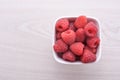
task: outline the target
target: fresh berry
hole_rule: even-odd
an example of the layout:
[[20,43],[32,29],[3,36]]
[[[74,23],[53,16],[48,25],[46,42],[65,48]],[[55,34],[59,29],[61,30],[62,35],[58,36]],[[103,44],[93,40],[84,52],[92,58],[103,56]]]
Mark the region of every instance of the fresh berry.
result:
[[88,49],[89,50],[95,54],[96,54],[97,50],[96,48],[91,48],[87,46],[86,45],[84,49]]
[[86,42],[87,42],[87,45],[91,48],[97,48],[100,42],[100,39],[98,37],[94,37],[92,38],[88,38]]
[[75,25],[76,28],[82,28],[87,24],[87,20],[86,16],[79,16],[75,21],[74,25]]
[[83,63],[87,63],[94,62],[96,59],[96,55],[91,52],[91,51],[86,49],[85,51],[84,49],[84,52],[81,58],[81,60]]
[[84,42],[85,38],[85,33],[83,28],[79,28],[76,32],[76,41]]
[[75,55],[70,51],[68,51],[64,53],[62,57],[64,60],[74,62],[75,60]]
[[74,23],[70,23],[69,25],[69,29],[75,31],[76,31],[76,26],[75,28]]
[[67,28],[68,30],[69,23],[68,19],[64,18],[60,19],[56,22],[56,30],[60,32],[62,32],[66,30]]
[[58,39],[56,40],[61,39],[61,32],[57,32],[56,35],[56,39]]
[[76,42],[71,45],[70,46],[70,50],[76,55],[81,56],[83,53],[84,44],[80,42]]
[[68,47],[67,44],[66,44],[61,40],[63,39],[60,39],[56,41],[53,47],[54,47],[55,52],[58,53],[64,52],[67,51]]
[[85,26],[84,31],[85,29],[85,34],[89,37],[95,37],[96,36],[98,31],[97,26],[92,22],[90,22]]
[[61,33],[61,36],[64,42],[69,45],[75,42],[76,36],[74,31],[72,30],[68,30],[66,31]]

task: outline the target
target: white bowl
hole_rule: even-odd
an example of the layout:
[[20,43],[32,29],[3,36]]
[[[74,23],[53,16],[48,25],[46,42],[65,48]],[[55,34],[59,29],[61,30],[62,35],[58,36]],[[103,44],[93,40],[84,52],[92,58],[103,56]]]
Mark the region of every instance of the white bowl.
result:
[[[88,20],[91,20],[95,22],[98,27],[98,36],[100,39],[100,43],[98,48],[97,49],[96,57],[97,57],[96,61],[90,63],[96,63],[100,60],[101,56],[101,29],[99,25],[99,21],[97,19],[93,18],[88,18]],[[80,61],[74,62],[70,62],[66,61],[59,57],[58,56],[54,50],[53,48],[52,48],[53,52],[53,56],[56,61],[63,64],[69,64],[73,65],[84,64],[91,64],[89,63],[83,63]],[[55,41],[55,23],[54,26],[54,31],[53,44],[52,46],[54,45]],[[68,18],[69,18],[69,17],[68,16]]]

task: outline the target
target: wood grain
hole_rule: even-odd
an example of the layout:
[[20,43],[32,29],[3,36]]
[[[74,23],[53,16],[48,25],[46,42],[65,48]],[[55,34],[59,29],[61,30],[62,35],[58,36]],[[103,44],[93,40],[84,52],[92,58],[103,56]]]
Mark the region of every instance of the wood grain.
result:
[[[108,4],[106,5],[107,1],[103,4],[103,0],[98,1],[99,4],[94,3],[90,2],[91,3],[86,3],[86,1],[82,1],[74,2],[73,1],[69,2],[62,0],[45,1],[39,0],[23,0],[25,1],[17,0],[19,1],[13,0],[8,1],[6,0],[0,0],[0,80],[120,80],[120,46],[120,10],[119,3],[118,1],[114,2],[110,0]],[[52,50],[52,38],[54,34],[53,35],[55,21],[59,18],[62,17],[77,16],[82,14],[87,15],[91,17],[96,17],[99,22],[101,28],[101,32],[102,38],[101,37],[102,55],[101,59],[97,64],[81,65],[65,65],[58,63],[53,59]],[[84,4],[80,3],[83,2]],[[67,2],[68,4],[66,7]],[[88,6],[85,5],[87,4]]]

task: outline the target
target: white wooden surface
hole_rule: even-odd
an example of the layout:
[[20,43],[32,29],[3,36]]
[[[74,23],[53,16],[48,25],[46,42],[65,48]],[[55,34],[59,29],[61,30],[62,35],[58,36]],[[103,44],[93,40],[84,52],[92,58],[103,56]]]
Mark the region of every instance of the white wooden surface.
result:
[[[53,0],[42,0],[44,1],[38,0],[0,0],[0,80],[120,80],[120,4],[119,6],[120,1],[118,0],[110,0],[106,1],[102,0]],[[65,65],[58,63],[53,59],[52,52],[52,39],[54,27],[54,24],[56,20],[57,19],[64,16],[77,16],[81,15],[82,14],[92,17],[90,16],[97,18],[100,22],[100,26],[102,30],[101,32],[102,36],[101,42],[102,44],[102,56],[101,60],[97,63],[96,64],[82,65]]]

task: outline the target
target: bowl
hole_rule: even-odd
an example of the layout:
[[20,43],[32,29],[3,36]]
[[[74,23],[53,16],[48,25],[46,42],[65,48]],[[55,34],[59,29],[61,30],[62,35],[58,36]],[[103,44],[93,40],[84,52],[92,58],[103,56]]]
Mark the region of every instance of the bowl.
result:
[[[52,47],[53,55],[53,56],[56,62],[57,60],[58,63],[67,64],[74,65],[87,64],[96,63],[100,60],[101,56],[101,41],[100,43],[97,49],[96,56],[96,61],[89,63],[82,63],[81,61],[71,62],[66,61],[59,57],[56,53]],[[101,34],[101,29],[99,25],[99,21],[97,19],[89,17],[87,17],[89,23],[89,21],[92,21],[97,25],[98,29],[98,34],[97,35],[100,39],[101,40],[101,36],[100,32]],[[51,46],[53,46],[56,40],[55,36],[56,37],[55,35],[56,31],[55,28],[55,23],[54,25],[54,32],[53,41],[53,45]],[[64,17],[70,19],[74,19],[77,17]]]

